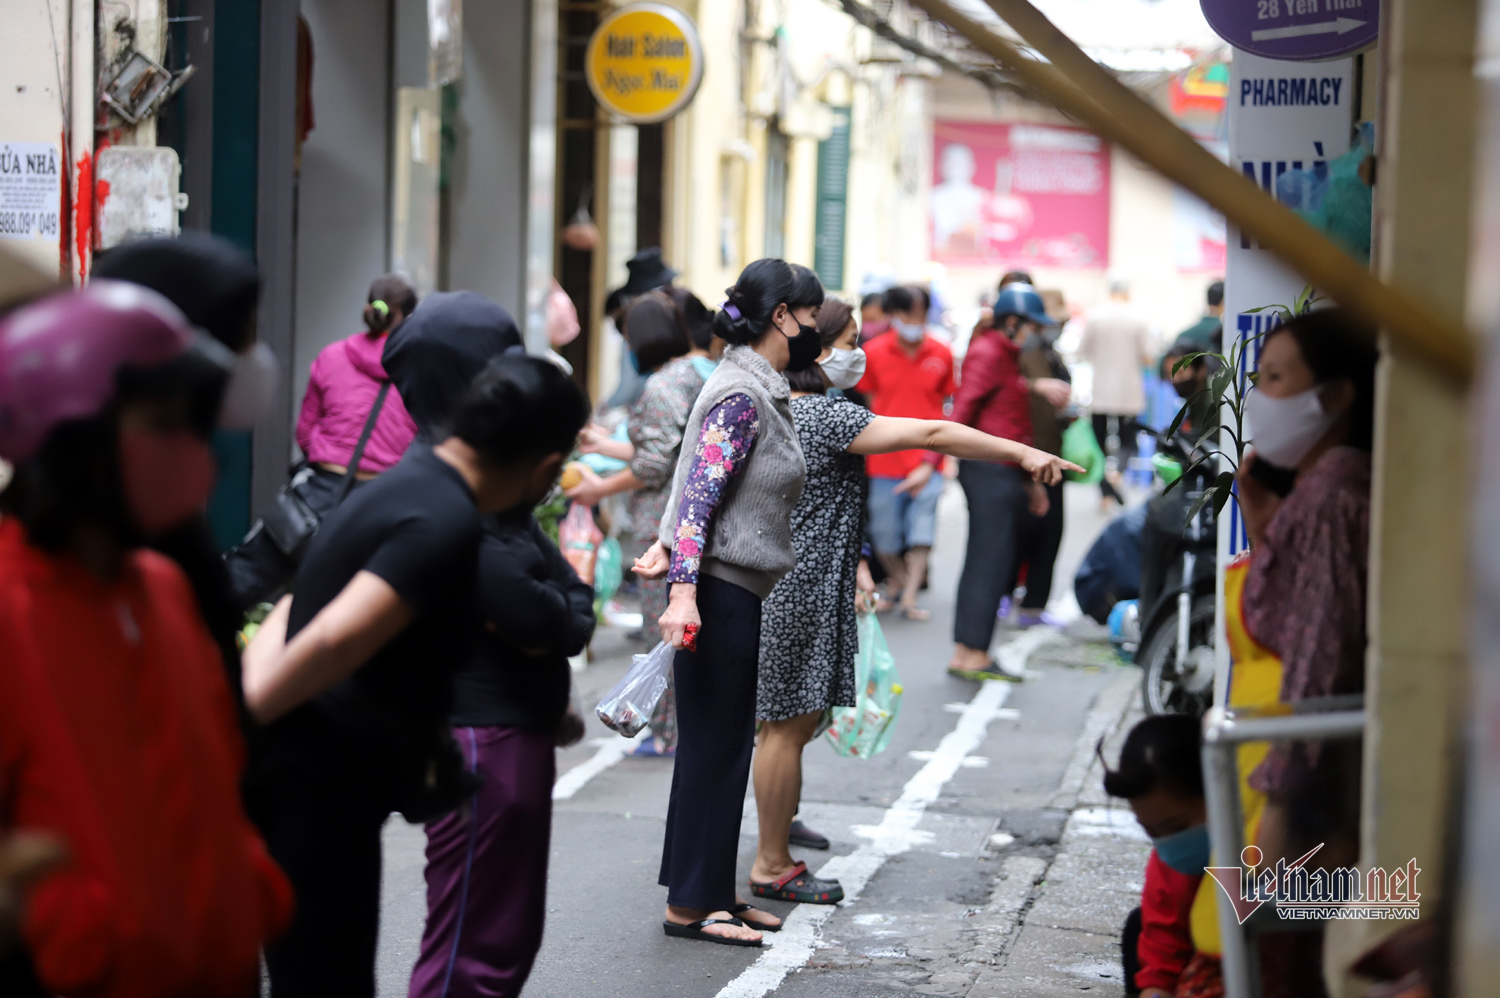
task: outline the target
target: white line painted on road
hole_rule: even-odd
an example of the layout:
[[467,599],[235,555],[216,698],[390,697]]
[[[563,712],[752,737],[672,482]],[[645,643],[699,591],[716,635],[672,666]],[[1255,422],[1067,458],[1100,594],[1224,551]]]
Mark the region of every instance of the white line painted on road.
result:
[[[854,902],[887,860],[931,836],[916,829],[928,806],[937,799],[946,784],[985,738],[988,723],[994,719],[1012,690],[1011,683],[987,680],[964,709],[954,729],[944,737],[928,762],[906,784],[900,798],[887,809],[879,825],[855,830],[869,840],[849,855],[833,857],[817,871],[818,878],[837,878],[845,889],[845,904]],[[804,965],[815,949],[820,928],[835,911],[835,905],[799,905],[785,920],[783,930],[773,938],[774,942],[753,964],[717,993],[716,998],[761,998],[779,986],[788,974]]]
[[1051,628],[1038,626],[1025,631],[994,649],[993,653],[1000,669],[1008,675],[1018,677],[1025,675],[1026,661],[1040,645],[1062,641],[1064,635]]
[[564,773],[555,781],[552,796],[553,801],[569,799],[592,779],[609,768],[634,751],[635,747],[649,735],[649,727],[632,739],[617,735],[595,739],[591,743],[599,746],[594,756]]

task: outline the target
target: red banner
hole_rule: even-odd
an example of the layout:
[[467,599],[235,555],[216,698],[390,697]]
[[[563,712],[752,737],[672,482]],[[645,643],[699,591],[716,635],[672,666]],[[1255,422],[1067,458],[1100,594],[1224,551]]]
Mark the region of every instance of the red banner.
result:
[[1014,266],[1041,265],[1069,268],[1104,268],[1108,260],[1110,173],[1109,146],[1084,130],[1057,126],[939,120],[935,122],[934,177],[930,203],[933,259],[949,264]]

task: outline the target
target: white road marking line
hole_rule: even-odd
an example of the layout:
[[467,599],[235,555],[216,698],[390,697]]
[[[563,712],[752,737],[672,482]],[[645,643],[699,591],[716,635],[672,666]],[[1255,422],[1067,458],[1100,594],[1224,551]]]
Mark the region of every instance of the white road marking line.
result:
[[[929,835],[916,829],[927,807],[937,799],[943,788],[985,738],[986,729],[1012,691],[1012,684],[987,680],[964,709],[954,729],[944,737],[930,759],[907,783],[900,798],[886,810],[880,825],[856,830],[869,840],[849,855],[832,857],[817,873],[818,878],[837,878],[845,889],[845,904],[854,902],[889,857],[903,853]],[[785,920],[783,929],[752,965],[717,993],[716,998],[761,998],[779,986],[787,974],[803,966],[813,953],[821,926],[833,915],[835,905],[800,905]]]
[[1019,677],[1026,675],[1025,664],[1035,649],[1044,644],[1062,641],[1062,634],[1051,628],[1039,626],[1025,631],[1003,644],[993,649],[994,656],[1002,671],[1011,676]]
[[618,735],[593,739],[591,743],[599,746],[594,756],[564,773],[555,780],[552,796],[553,801],[569,799],[592,779],[612,766],[631,753],[641,741],[650,736],[648,727],[634,738],[628,739]]
[[[989,758],[981,756],[968,756],[961,761],[961,767],[966,768],[986,768],[989,764]],[[928,751],[910,751],[907,756],[915,761],[928,762],[934,758],[935,753]]]

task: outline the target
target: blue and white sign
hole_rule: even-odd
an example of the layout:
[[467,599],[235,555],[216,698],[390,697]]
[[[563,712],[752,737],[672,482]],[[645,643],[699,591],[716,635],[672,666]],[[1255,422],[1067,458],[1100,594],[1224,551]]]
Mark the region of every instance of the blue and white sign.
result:
[[1371,46],[1378,36],[1379,0],[1200,0],[1205,19],[1217,34],[1237,49],[1267,58],[1290,61],[1319,61],[1349,55]]
[[[1352,58],[1316,65],[1267,59],[1242,51],[1233,52],[1228,107],[1229,163],[1283,203],[1300,206],[1320,175],[1326,176],[1328,162],[1349,151],[1355,115]],[[1248,385],[1247,374],[1258,366],[1259,337],[1279,321],[1279,315],[1265,306],[1292,305],[1308,282],[1231,224],[1228,231],[1223,324],[1226,355],[1233,344],[1250,341],[1242,353],[1239,385],[1242,392]],[[1231,503],[1219,519],[1219,620],[1223,619],[1223,566],[1250,545],[1237,505]],[[1228,692],[1229,659],[1227,642],[1221,640],[1217,649],[1216,703]],[[1226,433],[1220,447],[1232,455],[1235,444]]]

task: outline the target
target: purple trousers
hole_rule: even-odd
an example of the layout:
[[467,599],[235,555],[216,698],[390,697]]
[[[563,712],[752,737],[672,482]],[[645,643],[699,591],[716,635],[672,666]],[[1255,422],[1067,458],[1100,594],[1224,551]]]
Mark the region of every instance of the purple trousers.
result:
[[427,825],[426,870],[428,917],[409,992],[410,998],[513,998],[521,993],[543,939],[556,741],[553,736],[511,727],[466,727],[453,730],[471,770],[484,777],[484,785],[465,808]]

